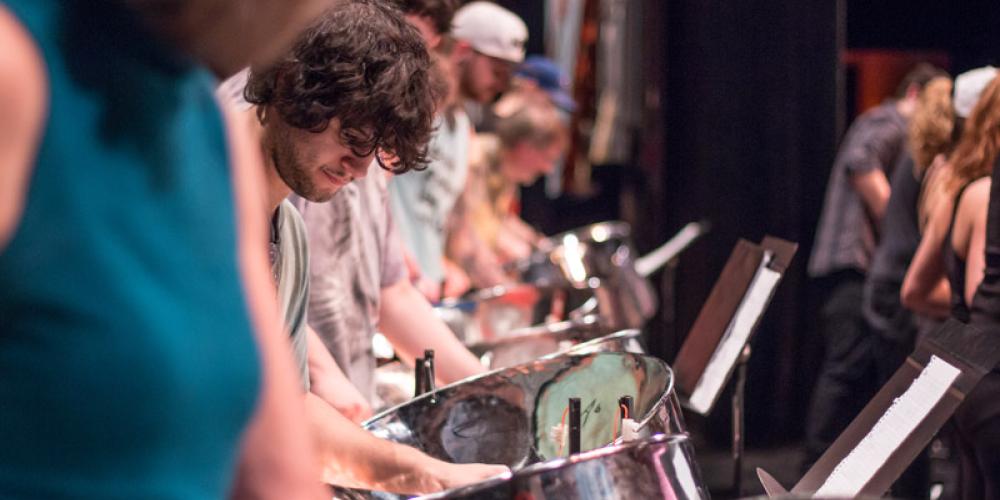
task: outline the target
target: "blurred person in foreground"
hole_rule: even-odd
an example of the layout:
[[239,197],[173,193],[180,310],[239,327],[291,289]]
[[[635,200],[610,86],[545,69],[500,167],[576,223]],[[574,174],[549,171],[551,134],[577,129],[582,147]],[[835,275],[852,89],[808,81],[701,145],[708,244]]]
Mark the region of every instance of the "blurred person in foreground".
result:
[[[523,21],[513,13],[493,3],[478,1],[463,5],[454,16],[452,34],[437,47],[442,70],[450,79],[452,93],[438,116],[430,146],[430,162],[426,170],[392,179],[389,184],[390,205],[406,250],[419,273],[412,278],[423,281],[421,289],[432,301],[440,298],[442,288],[447,296],[458,295],[468,288],[468,282],[458,268],[448,264],[444,258],[448,218],[466,185],[474,133],[469,117],[463,108],[465,102],[489,103],[506,89],[515,66],[524,59],[524,47],[527,40],[527,28]],[[507,281],[497,262],[477,262],[476,267],[482,270],[484,282],[494,284]],[[470,231],[468,227],[459,227],[458,231]]]
[[224,76],[253,61],[261,64],[284,48],[324,2],[226,1],[177,2],[8,0],[0,8],[0,228],[0,498],[155,498],[164,499],[275,498],[322,498],[287,343],[282,337],[265,255],[265,218],[256,202],[263,186],[258,155],[213,100],[211,69]]
[[366,0],[343,0],[320,17],[276,64],[249,73],[245,96],[254,107],[242,114],[264,153],[263,169],[267,182],[266,210],[271,216],[270,255],[283,315],[302,370],[307,413],[320,454],[324,480],[337,485],[406,493],[425,493],[481,480],[505,471],[506,467],[447,463],[424,454],[413,448],[377,439],[334,410],[338,391],[351,388],[349,383],[322,384],[325,368],[336,369],[330,354],[307,325],[307,303],[309,295],[309,259],[307,238],[302,218],[287,197],[292,193],[315,204],[329,201],[344,186],[367,175],[373,163],[397,174],[424,167],[427,161],[427,142],[432,130],[435,95],[430,78],[430,58],[418,31],[404,20],[402,13],[384,4]]
[[875,392],[877,379],[873,337],[862,314],[864,280],[878,238],[890,191],[889,177],[905,151],[907,121],[914,111],[920,91],[927,82],[943,73],[932,66],[921,64],[909,72],[900,83],[894,98],[864,113],[853,123],[843,139],[831,172],[813,251],[808,264],[808,274],[824,292],[818,321],[819,335],[824,347],[823,361],[813,393],[806,424],[806,456],[803,466],[807,470],[846,427]]

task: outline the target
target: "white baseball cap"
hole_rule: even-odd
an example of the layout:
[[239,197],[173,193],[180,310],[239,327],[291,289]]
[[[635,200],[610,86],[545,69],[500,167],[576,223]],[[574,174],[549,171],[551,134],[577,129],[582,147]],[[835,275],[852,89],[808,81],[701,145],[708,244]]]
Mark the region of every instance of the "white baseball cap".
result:
[[466,41],[477,51],[483,54],[515,63],[521,63],[525,57],[525,47],[528,36],[527,26],[522,19],[512,12],[494,3],[485,1],[475,1],[462,6],[455,14],[451,31],[454,38]]
[[991,66],[985,66],[968,71],[961,74],[956,77],[954,83],[954,93],[953,104],[957,116],[964,118],[968,118],[979,99],[982,92],[998,74],[998,69]]

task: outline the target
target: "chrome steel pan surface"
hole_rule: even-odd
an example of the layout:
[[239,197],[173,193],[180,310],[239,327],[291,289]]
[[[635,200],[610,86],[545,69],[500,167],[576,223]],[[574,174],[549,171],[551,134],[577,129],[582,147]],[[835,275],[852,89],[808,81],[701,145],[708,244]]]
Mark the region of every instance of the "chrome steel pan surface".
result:
[[580,397],[583,409],[581,451],[597,448],[613,443],[619,397],[628,395],[635,401],[634,415],[643,428],[650,428],[652,433],[667,431],[675,433],[684,431],[682,422],[667,421],[671,415],[659,411],[674,398],[673,375],[667,364],[655,357],[629,353],[595,353],[595,354],[555,356],[495,371],[438,389],[373,417],[363,425],[377,436],[413,446],[437,458],[456,463],[500,463],[516,468],[566,455],[565,436],[559,439],[569,398]]
[[637,255],[631,242],[629,226],[622,222],[604,222],[548,238],[541,243],[538,250],[527,259],[518,263],[516,267],[521,281],[540,287],[548,287],[591,291],[596,301],[593,311],[600,315],[602,323],[615,330],[626,328],[640,328],[656,311],[656,298],[653,289],[646,279],[635,270],[635,260]]
[[709,498],[708,490],[701,477],[690,442],[685,435],[657,435],[641,441],[608,447],[583,453],[567,458],[529,466],[514,473],[509,477],[496,479],[420,498],[424,500],[511,500],[527,498],[534,500],[591,500],[675,499],[682,500]]
[[[581,397],[581,450],[586,451],[606,446],[617,441],[618,401],[622,396],[632,396],[634,403],[633,417],[639,422],[639,436],[684,433],[684,426],[674,390],[673,374],[666,362],[640,353],[602,353],[553,356],[489,373],[438,389],[373,417],[363,425],[378,437],[412,446],[440,459],[455,463],[491,463],[508,465],[514,470],[568,455],[565,419],[569,397]],[[354,498],[406,498],[381,492],[351,492]]]

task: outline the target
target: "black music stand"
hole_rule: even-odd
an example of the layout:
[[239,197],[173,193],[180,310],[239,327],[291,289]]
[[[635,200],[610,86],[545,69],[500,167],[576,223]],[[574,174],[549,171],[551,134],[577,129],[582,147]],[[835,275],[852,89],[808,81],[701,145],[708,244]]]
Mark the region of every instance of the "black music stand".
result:
[[682,346],[673,365],[682,405],[699,414],[706,415],[711,412],[734,371],[736,372],[736,385],[733,395],[732,455],[734,464],[733,484],[737,495],[741,493],[745,402],[746,368],[751,352],[749,343],[782,277],[797,249],[797,244],[768,236],[759,245],[743,240],[739,240]]
[[[923,449],[985,374],[1000,361],[1000,344],[974,328],[954,320],[950,320],[919,342],[916,349],[876,395],[791,491],[791,494],[846,497],[867,496],[878,497],[884,493]],[[758,475],[769,496],[779,496],[789,493],[763,469],[757,469]],[[849,475],[844,471],[861,471]]]

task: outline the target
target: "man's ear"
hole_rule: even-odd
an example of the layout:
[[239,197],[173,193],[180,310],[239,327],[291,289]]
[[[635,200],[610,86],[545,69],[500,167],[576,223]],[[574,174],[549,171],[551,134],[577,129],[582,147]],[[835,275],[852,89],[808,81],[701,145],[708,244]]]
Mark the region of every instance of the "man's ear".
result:
[[914,83],[909,85],[906,90],[905,98],[915,100],[918,98],[921,90],[920,86]]

